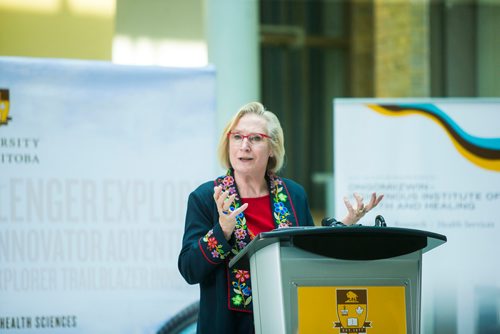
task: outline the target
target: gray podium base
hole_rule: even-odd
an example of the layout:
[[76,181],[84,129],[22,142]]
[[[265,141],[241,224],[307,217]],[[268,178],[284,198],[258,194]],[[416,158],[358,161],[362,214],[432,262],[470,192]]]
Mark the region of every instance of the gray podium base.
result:
[[406,317],[407,334],[420,334],[420,303],[422,250],[405,255],[386,259],[363,261],[341,260],[320,256],[295,247],[286,247],[277,242],[264,247],[250,257],[250,268],[252,273],[252,283],[255,327],[256,333],[271,334],[284,333],[298,333],[298,305],[297,288],[301,286],[405,286]]

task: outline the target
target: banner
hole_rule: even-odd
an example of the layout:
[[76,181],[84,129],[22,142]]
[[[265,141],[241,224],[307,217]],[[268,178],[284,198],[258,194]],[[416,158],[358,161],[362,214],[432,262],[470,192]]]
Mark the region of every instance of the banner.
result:
[[31,59],[23,58],[0,58],[0,332],[12,330],[18,333],[155,333],[173,316],[198,298],[198,287],[188,286],[177,271],[177,258],[180,250],[188,194],[199,184],[212,178],[216,169],[215,100],[215,73],[212,68],[186,69],[122,66],[101,62]]
[[360,222],[365,225],[373,225],[375,216],[381,214],[389,226],[414,228],[447,235],[448,243],[423,256],[423,291],[422,316],[424,333],[454,332],[459,333],[475,333],[500,330],[500,268],[495,254],[500,254],[500,158],[500,99],[339,99],[334,101],[335,211],[340,218],[345,212],[342,197],[358,191],[366,200],[372,192],[382,193],[386,196],[381,203]]

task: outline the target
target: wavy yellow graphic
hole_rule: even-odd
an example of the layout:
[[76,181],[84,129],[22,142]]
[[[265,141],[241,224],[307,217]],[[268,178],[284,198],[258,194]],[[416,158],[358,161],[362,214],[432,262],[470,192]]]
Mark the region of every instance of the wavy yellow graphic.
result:
[[500,138],[482,138],[470,135],[460,128],[453,119],[443,111],[432,104],[369,104],[366,106],[383,115],[393,117],[404,116],[416,114],[426,117],[439,125],[446,133],[459,153],[464,157],[475,165],[488,170],[493,171],[500,172]]

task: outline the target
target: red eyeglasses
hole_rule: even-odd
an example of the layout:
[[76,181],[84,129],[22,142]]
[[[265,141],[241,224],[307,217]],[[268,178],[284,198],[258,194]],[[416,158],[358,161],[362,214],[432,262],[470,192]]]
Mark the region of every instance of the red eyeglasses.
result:
[[244,135],[240,133],[234,132],[230,132],[229,131],[228,136],[230,140],[236,143],[241,144],[245,138],[249,141],[250,144],[256,144],[260,143],[264,141],[264,138],[271,138],[271,137],[265,134],[259,133],[251,133],[247,135]]

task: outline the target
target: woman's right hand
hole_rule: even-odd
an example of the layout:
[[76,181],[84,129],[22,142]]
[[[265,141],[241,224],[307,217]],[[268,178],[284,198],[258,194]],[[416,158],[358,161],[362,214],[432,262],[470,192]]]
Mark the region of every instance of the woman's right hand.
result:
[[235,227],[236,223],[236,217],[248,207],[248,203],[246,203],[241,206],[233,211],[229,210],[234,201],[236,196],[236,194],[229,195],[229,191],[223,191],[221,186],[215,186],[214,189],[214,194],[213,196],[216,203],[218,214],[219,212],[219,223],[222,229],[226,240],[230,239]]

